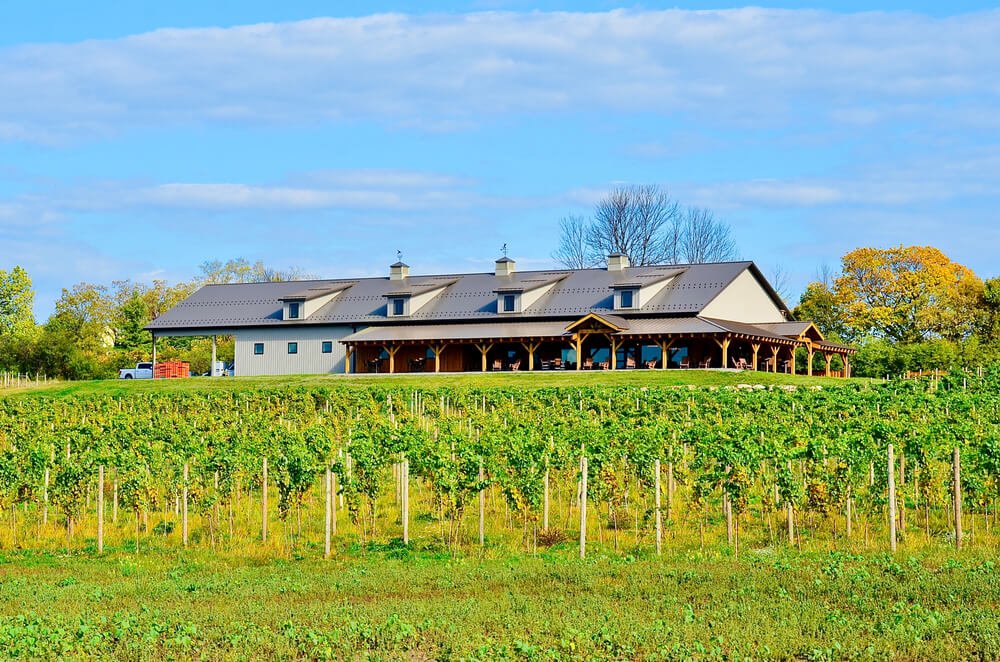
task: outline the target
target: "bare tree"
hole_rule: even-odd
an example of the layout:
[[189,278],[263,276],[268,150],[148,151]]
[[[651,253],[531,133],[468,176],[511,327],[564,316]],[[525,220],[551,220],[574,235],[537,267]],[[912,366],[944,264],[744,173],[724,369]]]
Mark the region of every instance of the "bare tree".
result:
[[680,256],[684,262],[691,264],[731,261],[737,258],[738,252],[736,243],[729,225],[716,218],[712,212],[706,209],[691,207],[686,210],[680,240]]
[[772,268],[769,279],[772,286],[782,300],[786,302],[789,300],[790,292],[790,278],[785,266],[779,263]]
[[681,214],[679,204],[659,187],[654,185],[638,186],[618,186],[596,205],[594,220],[587,236],[587,244],[593,254],[603,257],[613,253],[623,253],[628,256],[631,264],[638,266],[667,263],[672,259],[672,249],[669,245],[670,229],[678,220]]
[[835,275],[832,267],[828,263],[824,262],[818,267],[814,277],[814,282],[817,282],[823,285],[827,290],[832,290]]
[[587,239],[590,232],[590,225],[584,217],[573,215],[563,217],[560,221],[560,241],[556,250],[552,252],[552,257],[568,269],[584,269],[593,267],[600,263],[600,256],[594,254],[588,243]]

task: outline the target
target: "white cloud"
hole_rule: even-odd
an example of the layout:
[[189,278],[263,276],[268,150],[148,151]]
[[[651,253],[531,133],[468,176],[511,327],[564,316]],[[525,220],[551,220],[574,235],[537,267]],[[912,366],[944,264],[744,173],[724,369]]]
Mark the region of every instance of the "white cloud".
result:
[[960,120],[984,128],[995,127],[1000,81],[1000,11],[941,18],[902,13],[838,14],[818,11],[749,8],[719,11],[615,11],[604,13],[489,13],[426,16],[382,15],[205,29],[166,29],[120,39],[9,47],[0,53],[0,139],[46,141],[102,136],[125,127],[206,122],[317,123],[363,118],[439,131],[466,127],[495,114],[601,109],[635,112],[690,113],[734,123],[779,124],[819,117],[848,124],[868,124],[922,116],[936,122]]

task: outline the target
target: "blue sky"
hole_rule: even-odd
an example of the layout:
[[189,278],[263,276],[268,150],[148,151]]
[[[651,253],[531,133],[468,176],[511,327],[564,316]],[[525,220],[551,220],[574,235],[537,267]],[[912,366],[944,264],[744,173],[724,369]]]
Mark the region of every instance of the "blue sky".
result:
[[617,183],[659,183],[683,203],[708,207],[733,225],[742,257],[757,261],[767,273],[782,267],[795,296],[822,264],[835,265],[844,252],[860,245],[932,244],[985,277],[998,274],[1000,186],[1000,12],[978,2],[808,5],[788,2],[748,8],[730,2],[619,6],[603,2],[451,2],[283,3],[39,3],[4,4],[0,19],[0,269],[22,263],[36,280],[38,316],[47,317],[60,289],[79,281],[188,279],[204,260],[242,256],[326,276],[383,275],[399,248],[416,273],[489,269],[504,242],[523,268],[550,266],[560,216],[588,213],[596,199]]

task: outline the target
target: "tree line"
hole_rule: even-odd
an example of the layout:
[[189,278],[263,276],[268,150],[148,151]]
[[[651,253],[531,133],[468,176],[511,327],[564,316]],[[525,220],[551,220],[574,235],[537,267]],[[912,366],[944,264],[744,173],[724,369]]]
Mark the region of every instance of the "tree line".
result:
[[[209,261],[200,265],[198,277],[172,285],[160,279],[149,284],[126,280],[115,280],[110,285],[82,282],[62,290],[54,311],[44,323],[37,323],[34,316],[34,290],[30,275],[17,265],[8,271],[0,269],[0,371],[43,375],[69,379],[89,379],[115,376],[118,369],[149,359],[151,335],[143,329],[155,318],[186,298],[201,286],[216,283],[261,282],[302,279],[308,277],[297,269],[280,270],[241,258],[226,261]],[[202,338],[168,338],[158,345],[159,358],[189,361],[194,372],[208,372],[211,354],[210,340]],[[233,360],[232,338],[222,338],[218,352],[219,361]]]

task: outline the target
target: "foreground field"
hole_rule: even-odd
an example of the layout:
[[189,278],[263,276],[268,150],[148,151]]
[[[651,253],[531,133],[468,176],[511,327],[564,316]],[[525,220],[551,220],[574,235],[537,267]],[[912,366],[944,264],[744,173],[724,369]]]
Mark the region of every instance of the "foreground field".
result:
[[671,551],[661,558],[597,554],[585,563],[572,558],[570,550],[559,549],[539,555],[451,559],[443,552],[394,550],[341,552],[336,560],[279,561],[201,551],[178,553],[162,550],[137,556],[117,550],[100,557],[28,554],[0,556],[0,655],[6,658],[109,657],[132,659],[180,658],[249,659],[281,657],[407,659],[812,659],[994,659],[1000,655],[1000,628],[996,614],[1000,587],[992,553],[892,558],[881,554],[806,553],[768,549],[754,551],[738,562],[726,555]]

